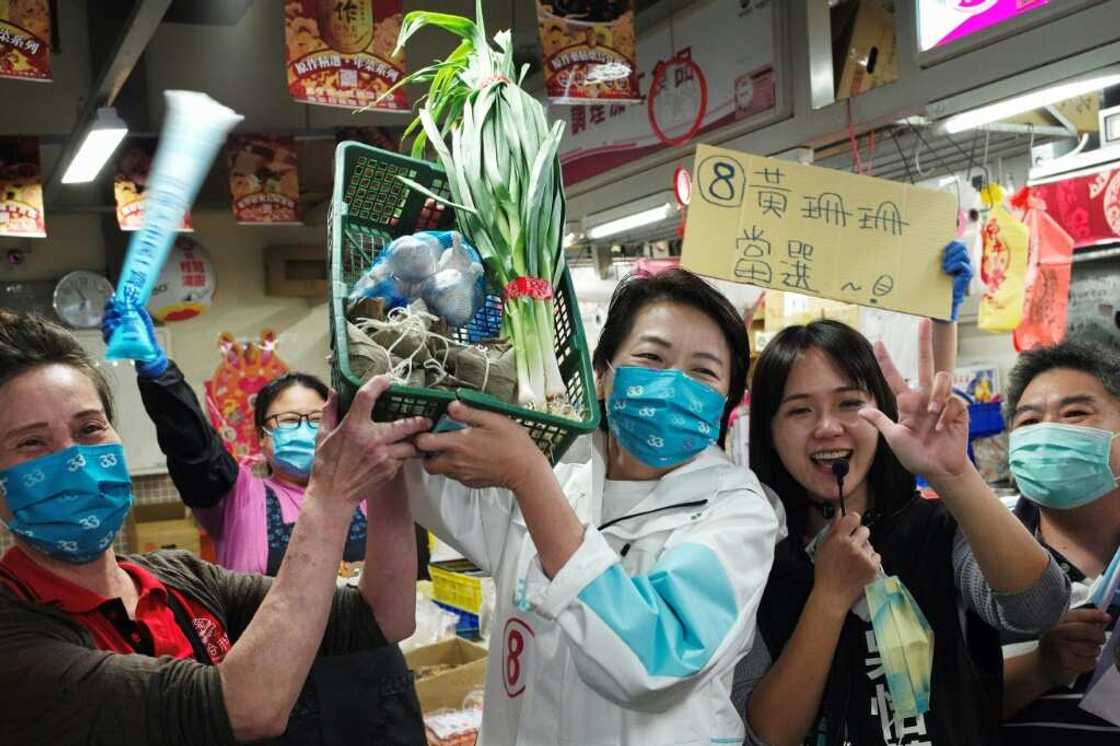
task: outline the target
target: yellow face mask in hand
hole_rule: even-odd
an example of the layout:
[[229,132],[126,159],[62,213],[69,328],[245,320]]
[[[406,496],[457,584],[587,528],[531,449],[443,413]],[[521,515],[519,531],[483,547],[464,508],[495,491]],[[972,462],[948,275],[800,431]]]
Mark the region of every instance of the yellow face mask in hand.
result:
[[914,718],[929,710],[930,684],[932,669],[934,634],[921,610],[905,586],[897,576],[884,576],[866,586],[865,595],[896,718]]

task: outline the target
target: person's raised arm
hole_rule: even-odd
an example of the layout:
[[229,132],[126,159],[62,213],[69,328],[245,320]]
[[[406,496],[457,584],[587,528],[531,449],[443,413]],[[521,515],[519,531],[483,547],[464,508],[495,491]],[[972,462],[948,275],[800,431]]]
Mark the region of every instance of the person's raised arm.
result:
[[[377,377],[361,387],[347,416],[338,422],[336,397],[333,393],[324,411],[311,475],[304,501],[279,573],[251,623],[220,665],[223,696],[234,732],[241,741],[270,737],[284,733],[289,713],[301,689],[323,636],[336,587],[336,578],[354,509],[365,496],[379,493],[394,480],[402,460],[415,456],[411,437],[431,426],[427,420],[418,417],[391,423],[374,423],[371,418],[376,399],[390,386],[387,377]],[[403,594],[367,595],[376,616],[398,619],[409,613],[379,606],[382,599],[399,604]],[[412,586],[415,559],[410,570],[398,575],[392,582]],[[410,595],[406,603],[414,609],[414,601]]]
[[930,321],[923,320],[920,327],[918,388],[910,388],[881,343],[875,344],[875,354],[885,377],[895,394],[899,412],[899,422],[895,423],[877,409],[868,407],[859,414],[877,427],[903,465],[912,473],[924,476],[957,520],[988,583],[998,593],[1018,593],[1030,588],[1042,579],[1050,563],[1049,556],[1015,516],[997,498],[967,457],[968,413],[963,401],[950,395],[951,376],[945,371],[934,374]]
[[[136,311],[144,321],[150,347],[156,351],[154,359],[135,362],[139,392],[146,412],[156,428],[157,441],[167,460],[169,474],[184,503],[190,508],[210,508],[221,502],[235,486],[239,470],[237,462],[226,450],[219,435],[209,422],[194,392],[174,362],[169,360],[157,340],[151,318],[145,309],[137,307]],[[113,297],[107,303],[102,323],[102,333],[106,343],[122,320],[122,302]]]

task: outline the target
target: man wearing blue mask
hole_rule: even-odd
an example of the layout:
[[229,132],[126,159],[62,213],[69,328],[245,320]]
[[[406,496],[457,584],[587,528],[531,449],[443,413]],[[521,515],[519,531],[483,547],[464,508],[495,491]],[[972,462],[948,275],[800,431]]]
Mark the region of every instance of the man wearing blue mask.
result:
[[1107,635],[1120,611],[1115,599],[1102,599],[1105,572],[1120,548],[1120,390],[1120,353],[1112,349],[1069,341],[1023,353],[1011,373],[1006,415],[1011,428],[1009,458],[1011,471],[1022,495],[1015,512],[1068,574],[1072,584],[1071,611],[1039,640],[1005,645],[1005,737],[1020,746],[1073,742],[1087,745],[1120,743],[1120,727],[1078,708]]

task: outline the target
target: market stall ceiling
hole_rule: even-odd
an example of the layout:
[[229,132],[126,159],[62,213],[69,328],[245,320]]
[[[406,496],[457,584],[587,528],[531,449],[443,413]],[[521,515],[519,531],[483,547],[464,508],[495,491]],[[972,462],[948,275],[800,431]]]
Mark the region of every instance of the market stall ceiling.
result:
[[[364,113],[295,103],[286,92],[282,4],[273,0],[174,0],[115,104],[126,119],[132,136],[157,134],[164,113],[163,90],[178,88],[204,91],[246,115],[240,131],[290,132],[306,139],[300,146],[318,160],[321,154],[308,141],[317,138],[328,144],[333,138],[333,128],[341,126],[404,126],[410,117],[398,114]],[[125,18],[146,0],[59,0],[56,19],[61,45],[53,60],[54,81],[44,85],[0,80],[0,95],[22,104],[0,111],[0,134],[35,134],[41,136],[43,173],[52,174],[75,124],[75,111],[90,92]],[[535,5],[527,0],[486,0],[487,29],[513,28],[522,59],[531,63],[538,55]],[[47,198],[53,209],[106,210],[111,201],[104,172],[96,184],[85,187],[71,187]],[[407,49],[411,69],[448,54],[456,40],[432,28],[419,31]],[[475,0],[405,0],[404,10],[433,9],[472,17]],[[639,0],[637,6],[644,19],[657,20],[688,5],[690,0]],[[315,194],[329,192],[330,169],[301,164],[301,182]],[[224,168],[213,169],[199,200],[228,198]],[[413,102],[421,95],[422,89],[411,90]]]

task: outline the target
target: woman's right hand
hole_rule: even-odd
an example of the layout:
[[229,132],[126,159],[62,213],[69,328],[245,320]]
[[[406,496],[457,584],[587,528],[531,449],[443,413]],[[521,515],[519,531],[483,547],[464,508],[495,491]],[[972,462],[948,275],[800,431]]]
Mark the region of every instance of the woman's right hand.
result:
[[857,601],[866,586],[876,579],[881,563],[880,555],[875,552],[869,541],[870,529],[861,525],[859,514],[854,512],[842,517],[838,515],[824,541],[817,550],[815,561],[814,593],[820,596],[835,612],[846,614]]
[[308,492],[328,501],[340,503],[347,509],[347,516],[367,495],[376,495],[393,479],[404,460],[416,457],[417,453],[412,441],[414,436],[431,428],[432,424],[427,418],[414,417],[393,422],[373,422],[372,413],[378,398],[389,388],[390,382],[387,376],[379,376],[370,380],[359,389],[346,416],[339,423],[337,397],[333,390],[323,411]]

